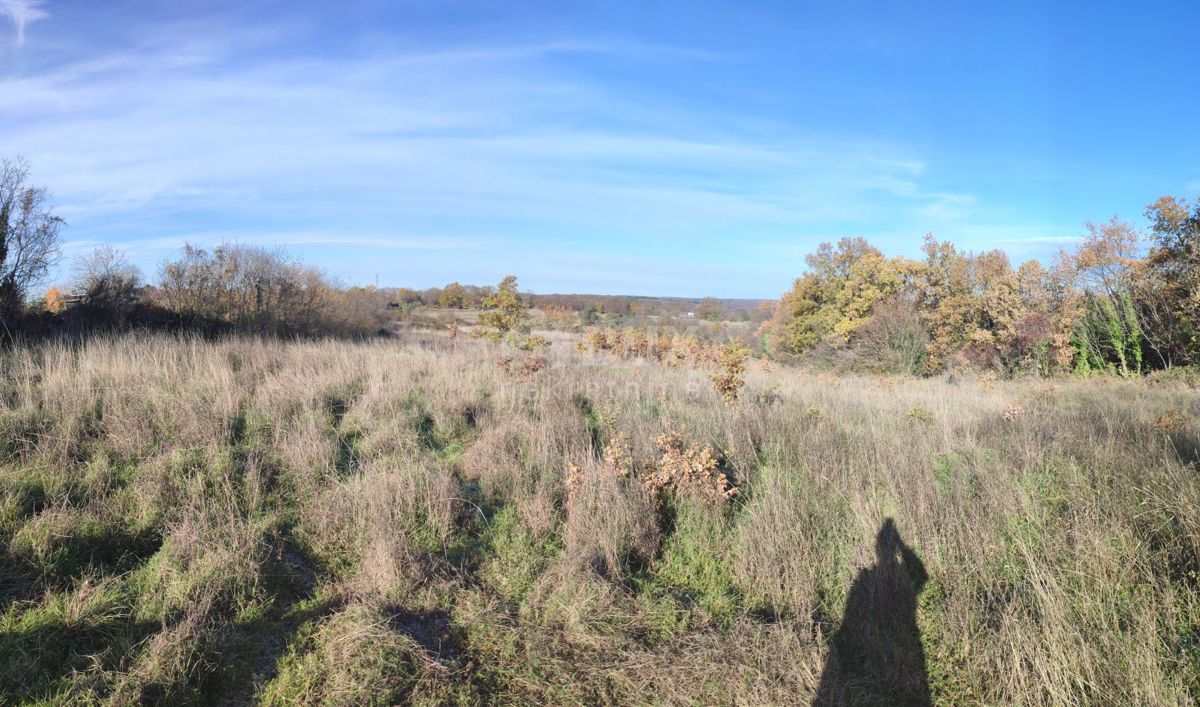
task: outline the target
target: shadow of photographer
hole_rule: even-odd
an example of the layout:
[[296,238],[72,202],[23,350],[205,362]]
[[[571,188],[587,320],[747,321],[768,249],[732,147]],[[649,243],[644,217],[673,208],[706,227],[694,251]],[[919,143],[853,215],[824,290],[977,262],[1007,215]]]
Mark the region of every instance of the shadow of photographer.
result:
[[850,589],[842,621],[833,637],[814,705],[931,705],[924,653],[916,618],[917,597],[927,581],[926,569],[915,553],[904,542],[890,517],[884,523],[876,537],[876,563],[859,572]]

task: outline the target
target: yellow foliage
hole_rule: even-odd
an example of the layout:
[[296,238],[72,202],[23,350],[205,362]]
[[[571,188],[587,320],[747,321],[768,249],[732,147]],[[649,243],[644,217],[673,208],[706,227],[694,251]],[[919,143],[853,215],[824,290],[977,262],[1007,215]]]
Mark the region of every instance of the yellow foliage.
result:
[[65,310],[66,306],[65,298],[57,287],[52,287],[46,292],[45,305],[47,311],[55,314],[60,313]]
[[732,340],[717,351],[717,357],[719,369],[710,376],[716,390],[727,404],[736,401],[738,394],[744,383],[744,375],[750,350],[738,341]]

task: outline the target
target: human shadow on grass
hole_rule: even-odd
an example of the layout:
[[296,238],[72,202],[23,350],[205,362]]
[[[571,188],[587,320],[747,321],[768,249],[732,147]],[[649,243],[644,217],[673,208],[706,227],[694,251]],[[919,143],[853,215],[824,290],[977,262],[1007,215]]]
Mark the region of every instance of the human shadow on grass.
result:
[[814,704],[823,707],[833,705],[931,705],[925,659],[916,618],[917,598],[928,578],[925,569],[919,558],[903,541],[891,518],[885,521],[876,538],[876,563],[858,574],[850,589],[843,618],[833,638]]

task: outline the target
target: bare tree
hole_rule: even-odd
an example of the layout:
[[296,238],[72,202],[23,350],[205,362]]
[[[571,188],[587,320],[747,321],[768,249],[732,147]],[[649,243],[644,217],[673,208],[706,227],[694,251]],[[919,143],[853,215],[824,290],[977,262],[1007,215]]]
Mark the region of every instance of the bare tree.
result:
[[49,210],[49,195],[45,187],[28,186],[29,165],[24,159],[19,157],[13,160],[0,159],[0,317],[10,317],[19,310],[28,288],[42,279],[59,254],[59,230],[64,221]]
[[181,258],[162,264],[160,292],[165,307],[186,318],[231,324],[239,328],[265,332],[312,333],[322,331],[330,293],[334,288],[320,271],[290,258],[285,252],[236,244],[222,244],[209,251],[187,245]]
[[72,268],[72,289],[81,299],[81,304],[95,316],[107,318],[115,322],[122,321],[135,300],[137,291],[141,283],[141,273],[136,267],[130,264],[123,253],[111,246],[101,246],[89,253],[76,256]]

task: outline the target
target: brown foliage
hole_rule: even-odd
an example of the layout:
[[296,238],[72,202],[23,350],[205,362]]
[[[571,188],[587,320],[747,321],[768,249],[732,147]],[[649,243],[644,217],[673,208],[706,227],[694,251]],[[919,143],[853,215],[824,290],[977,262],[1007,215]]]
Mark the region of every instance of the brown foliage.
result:
[[712,448],[689,442],[682,432],[668,425],[664,431],[655,441],[660,453],[656,468],[642,475],[642,489],[657,503],[661,503],[663,494],[669,492],[693,494],[708,501],[722,503],[727,501],[737,493],[737,489],[721,469],[720,461]]

